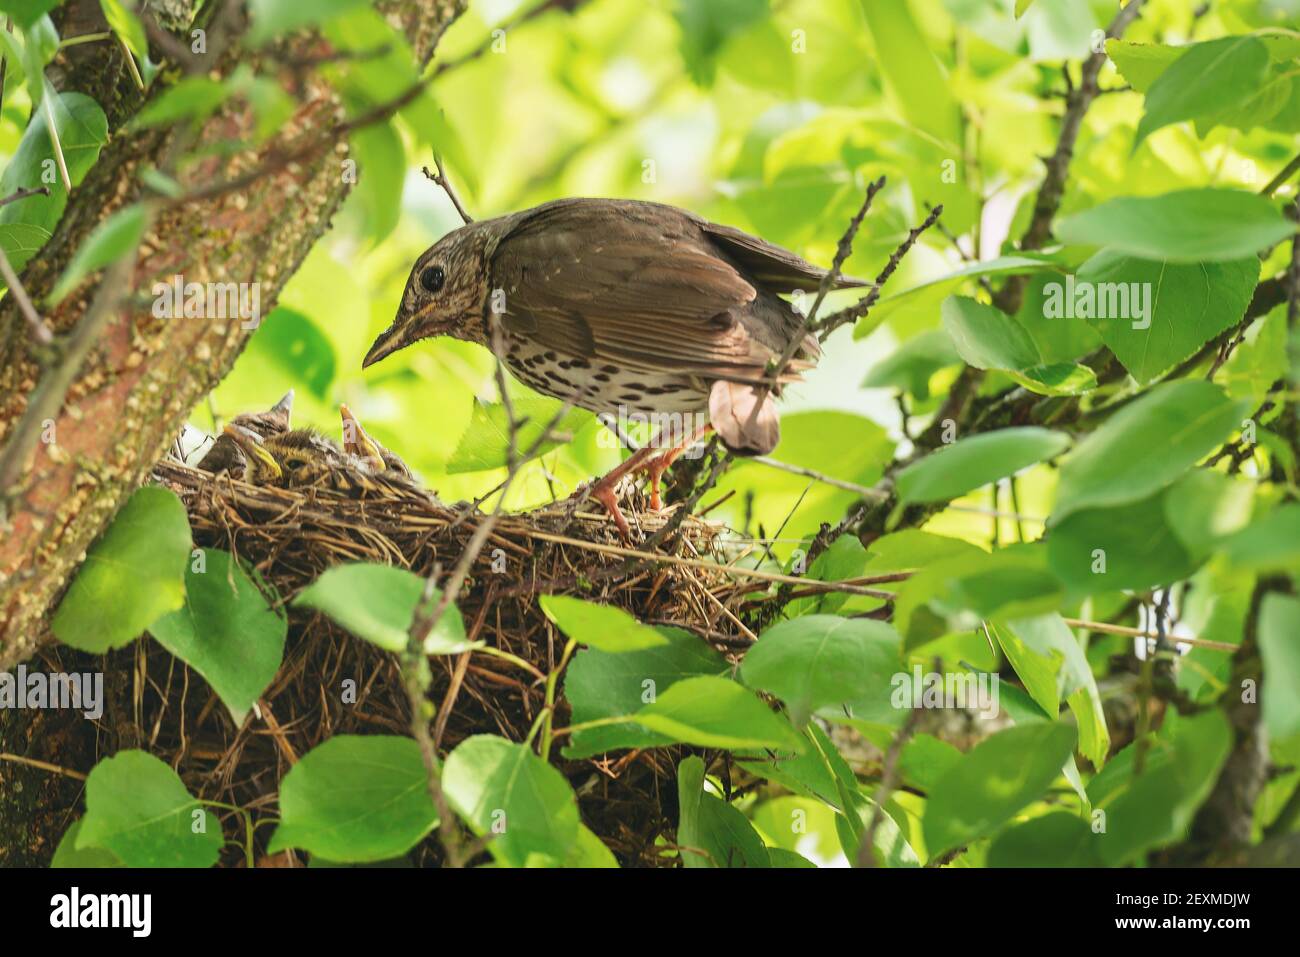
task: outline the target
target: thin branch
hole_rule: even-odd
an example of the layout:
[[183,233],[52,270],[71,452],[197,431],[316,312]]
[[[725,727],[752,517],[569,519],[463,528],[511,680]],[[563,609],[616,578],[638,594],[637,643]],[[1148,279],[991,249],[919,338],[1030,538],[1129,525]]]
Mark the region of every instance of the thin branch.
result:
[[[62,181],[69,195],[73,189],[56,126],[56,122],[51,105],[51,98],[48,89],[42,99],[42,107],[44,111],[48,129],[48,133]],[[32,81],[38,83],[43,82],[43,76]]]
[[427,81],[421,80],[387,102],[378,105],[350,120],[335,124],[322,135],[310,138],[310,142],[287,149],[273,149],[263,163],[248,172],[201,187],[193,188],[168,201],[172,205],[182,205],[192,202],[210,199],[232,192],[236,192],[267,176],[278,172],[293,163],[305,160],[317,153],[322,152],[350,133],[386,120],[419,97],[427,85]]
[[1260,195],[1270,197],[1300,169],[1300,155],[1297,155],[1260,191]]
[[0,198],[0,207],[6,206],[10,204],[35,195],[39,195],[50,196],[50,190],[48,186],[44,186],[37,188],[20,188],[6,197]]
[[31,396],[26,410],[13,429],[9,441],[0,452],[0,505],[13,490],[28,458],[38,441],[43,428],[42,423],[57,414],[86,357],[97,342],[104,327],[114,317],[118,305],[126,291],[130,274],[135,269],[136,256],[129,256],[118,261],[106,272],[89,307],[77,323],[60,351],[59,363],[43,377]]
[[507,35],[513,30],[524,23],[552,9],[557,9],[571,12],[581,4],[582,0],[545,0],[540,4],[503,25],[494,28],[489,35],[478,47],[457,59],[444,61],[438,64],[433,74],[435,78],[448,71],[453,70],[479,59],[491,49],[496,39],[495,35],[498,30]]
[[30,329],[33,338],[40,346],[49,346],[53,341],[53,335],[48,326],[36,311],[26,291],[5,252],[0,247],[0,273],[3,277],[11,294],[15,300]]
[[874,288],[858,302],[827,317],[818,333],[819,339],[824,342],[832,332],[844,324],[856,321],[866,316],[870,310],[879,299],[883,288],[921,235],[937,222],[943,211],[943,205],[934,206],[923,222],[910,230],[908,235],[889,258],[885,266],[876,278]]
[[434,160],[437,172],[430,171],[427,166],[422,167],[423,174],[442,189],[452,203],[465,225],[473,221],[452,185],[446,174],[441,157],[435,153]]
[[[898,733],[894,736],[885,755],[880,783],[872,795],[872,815],[858,848],[856,863],[858,867],[873,868],[877,866],[874,850],[875,835],[885,813],[884,806],[891,796],[896,787],[899,775],[898,767],[901,750],[914,734],[920,717],[920,709],[913,708]],[[854,813],[852,809],[846,808],[849,813]]]
[[178,38],[160,25],[147,4],[142,4],[137,7],[136,12],[144,27],[149,40],[162,52],[163,56],[182,68],[184,72],[191,74],[199,72],[203,69],[202,57],[196,54]]
[[146,88],[133,54],[119,35],[117,41],[121,51],[128,65],[133,80],[139,91],[143,92]]

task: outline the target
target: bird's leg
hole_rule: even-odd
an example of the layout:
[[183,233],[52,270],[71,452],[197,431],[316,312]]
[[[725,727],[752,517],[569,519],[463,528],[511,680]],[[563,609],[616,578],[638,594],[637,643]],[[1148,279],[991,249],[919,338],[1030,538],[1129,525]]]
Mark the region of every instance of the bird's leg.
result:
[[[682,443],[663,450],[653,457],[642,467],[650,479],[651,487],[651,498],[650,507],[657,512],[662,509],[660,493],[660,481],[663,473],[672,465],[674,461],[712,429],[712,424],[706,424],[696,430]],[[646,448],[657,449],[660,443],[663,429]]]
[[652,444],[638,450],[609,472],[595,481],[586,492],[591,496],[605,506],[624,540],[630,540],[630,528],[618,505],[616,489],[623,477],[630,473],[643,469],[647,460],[658,451]]

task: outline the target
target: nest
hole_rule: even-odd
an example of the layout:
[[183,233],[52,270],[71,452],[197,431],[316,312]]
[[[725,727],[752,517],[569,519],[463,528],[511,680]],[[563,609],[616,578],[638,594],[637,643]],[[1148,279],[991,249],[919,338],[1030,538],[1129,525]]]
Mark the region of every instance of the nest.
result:
[[[600,506],[560,503],[525,513],[501,515],[457,602],[471,638],[498,646],[534,666],[536,674],[496,657],[471,654],[434,658],[431,700],[438,710],[433,732],[442,754],[473,734],[492,733],[523,741],[544,703],[544,675],[554,667],[564,643],[535,602],[540,594],[569,593],[624,608],[643,621],[683,627],[730,655],[749,643],[732,608],[765,583],[738,578],[717,564],[726,551],[720,526],[691,515],[681,522],[669,551],[645,556],[621,542]],[[280,780],[300,756],[334,734],[410,734],[409,704],[395,658],[350,635],[319,614],[293,608],[283,666],[242,728],[238,727],[202,678],[151,642],[137,642],[106,661],[108,722],[115,725],[116,747],[144,747],[176,768],[194,794],[251,810],[256,819],[273,815]],[[386,492],[382,498],[357,498],[323,488],[285,489],[250,485],[167,461],[156,466],[153,481],[176,492],[186,505],[196,546],[226,549],[256,569],[285,605],[330,566],[353,561],[387,562],[425,576],[454,566],[485,514],[468,504],[446,505],[416,488]],[[675,769],[681,749],[662,748],[558,764],[578,793],[582,818],[626,866],[664,864],[663,840],[676,826]],[[635,527],[648,536],[672,518],[672,512],[650,513],[634,489],[623,508]],[[411,855],[418,864],[437,863],[441,848],[430,838]],[[356,703],[343,704],[341,690],[348,679],[356,681]],[[555,724],[568,723],[568,706],[561,700]],[[233,849],[222,863],[239,864]],[[272,829],[258,829],[261,846]],[[280,863],[302,863],[288,854]],[[232,816],[232,834],[242,827]]]

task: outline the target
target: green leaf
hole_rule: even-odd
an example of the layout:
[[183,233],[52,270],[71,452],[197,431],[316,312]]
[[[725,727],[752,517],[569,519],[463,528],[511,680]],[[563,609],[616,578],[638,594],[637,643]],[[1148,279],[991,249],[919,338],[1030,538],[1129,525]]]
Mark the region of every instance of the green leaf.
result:
[[157,758],[140,750],[127,750],[100,761],[87,778],[85,788],[86,813],[81,821],[75,847],[80,851],[98,848],[113,853],[125,867],[209,867],[216,863],[224,841],[219,820],[200,805],[170,766]]
[[680,26],[682,60],[695,83],[702,86],[712,85],[715,77],[717,58],[730,40],[743,32],[767,13],[768,9],[764,0],[712,0],[708,2],[674,4],[673,13]]
[[818,800],[838,811],[847,806],[846,791],[858,789],[857,780],[853,772],[827,735],[816,722],[810,722],[802,732],[812,745],[801,754],[767,752],[762,759],[739,759],[738,764],[751,773],[779,784],[794,793]]
[[[387,651],[399,653],[406,649],[409,639],[409,629],[426,585],[424,579],[404,569],[372,563],[351,563],[330,568],[294,599],[293,606],[313,608],[323,612],[336,622],[356,635]],[[426,654],[456,654],[482,646],[481,642],[467,642],[463,621],[458,608],[449,605],[426,640],[424,650]],[[436,605],[440,593],[434,589],[432,599]]]
[[33,110],[39,108],[48,91],[53,96],[53,89],[44,76],[44,69],[53,60],[59,49],[59,35],[50,18],[46,15],[39,17],[23,29],[24,43],[22,53],[22,69],[27,79],[28,91],[32,101]]
[[1300,734],[1300,695],[1295,694],[1300,685],[1300,600],[1288,595],[1269,593],[1264,598],[1260,609],[1259,626],[1259,642],[1263,663],[1263,683],[1260,694],[1264,723],[1271,738],[1279,740]]
[[691,756],[682,761],[678,769],[678,790],[679,818],[677,841],[683,868],[770,867],[769,850],[744,814],[734,807],[704,790],[704,765],[699,757]]
[[1245,528],[1229,536],[1222,544],[1223,549],[1235,566],[1256,571],[1289,571],[1300,565],[1300,505],[1286,504],[1257,519]]
[[940,303],[970,280],[986,277],[1026,274],[1058,268],[1051,260],[1018,256],[1009,256],[970,264],[946,275],[927,280],[902,291],[883,296],[872,309],[869,316],[859,321],[854,330],[854,339],[864,338],[901,309],[924,311],[939,307]]
[[538,598],[538,604],[549,619],[569,638],[608,653],[633,652],[667,645],[670,641],[655,628],[640,623],[627,612],[613,606],[598,604],[569,596],[557,595],[546,595]]
[[1242,260],[1282,241],[1296,232],[1296,226],[1288,222],[1268,199],[1250,192],[1222,189],[1189,189],[1151,197],[1120,197],[1062,219],[1055,228],[1057,238],[1067,244],[1104,247],[1141,259],[1188,264]]
[[900,500],[905,503],[948,501],[1060,454],[1070,445],[1070,437],[1062,433],[1034,427],[1007,429],[963,439],[922,458],[900,471],[896,477],[896,487]]
[[1041,364],[1021,370],[1008,370],[1010,377],[1027,390],[1043,395],[1053,396],[1082,394],[1096,387],[1095,373],[1089,368],[1081,364],[1065,362]]
[[1170,584],[1191,575],[1200,563],[1181,542],[1166,519],[1169,490],[1165,488],[1142,500],[1113,507],[1085,508],[1072,512],[1050,529],[1046,540],[1051,567],[1062,580],[1078,592],[1093,593],[1126,589],[1138,590],[1153,586]]
[[[843,581],[862,575],[869,560],[869,554],[856,536],[848,534],[838,536],[807,570],[805,577],[815,581],[832,582]],[[786,613],[791,617],[817,613],[832,614],[844,605],[849,596],[843,593],[828,592],[794,600],[786,608]]]
[[895,602],[894,625],[904,637],[904,650],[909,650],[950,632],[977,628],[982,619],[1027,617],[1056,610],[1063,600],[1063,585],[1049,568],[1046,548],[1042,544],[1006,546],[990,554],[979,551],[928,563],[899,588]]
[[1040,353],[1027,331],[1014,319],[994,307],[966,297],[953,296],[944,301],[942,309],[943,327],[950,335],[962,359],[976,368],[1019,370],[1040,364]]
[[62,4],[65,0],[0,0],[0,11],[12,18],[16,26],[24,31],[39,19]]
[[617,869],[619,865],[613,854],[597,835],[584,825],[579,824],[577,838],[564,862],[565,868],[586,868]]
[[350,143],[357,162],[357,183],[348,202],[361,213],[362,235],[376,244],[388,236],[397,225],[401,209],[402,190],[393,188],[395,183],[400,183],[405,173],[406,159],[401,139],[392,123],[388,122],[364,127],[351,135]]
[[143,24],[133,10],[122,0],[100,0],[101,9],[110,28],[122,41],[140,63],[145,64],[149,61],[148,39]]
[[1005,370],[1020,384],[1032,392],[1048,395],[1067,395],[1089,390],[1095,386],[1095,375],[1088,368],[1072,363],[1044,363],[1037,344],[1019,321],[996,308],[965,297],[953,296],[944,301],[941,312],[944,330],[948,332],[963,360],[975,368]]
[[1087,793],[1095,812],[1100,811],[1106,828],[1098,836],[1101,857],[1108,867],[1126,863],[1144,850],[1184,839],[1196,811],[1212,789],[1232,745],[1232,733],[1224,713],[1214,708],[1190,718],[1168,714],[1160,735],[1152,740],[1142,774],[1134,774],[1136,743],[1127,747],[1088,783]]
[[801,727],[813,713],[824,708],[887,700],[894,675],[900,670],[900,640],[893,628],[883,622],[848,619],[832,615],[807,615],[768,627],[744,656],[739,677],[748,687],[774,694],[788,706],[794,724]]
[[[1157,385],[1145,395],[1116,412],[1096,432],[1084,439],[1062,463],[1052,523],[1059,523],[1072,513],[1086,508],[1119,505],[1145,499],[1172,482],[1220,444],[1242,420],[1248,404],[1230,400],[1217,386],[1203,381],[1181,380]],[[1152,449],[1160,449],[1159,456],[1151,456]]]
[[1134,149],[1151,133],[1172,123],[1231,109],[1248,101],[1262,85],[1269,63],[1268,50],[1260,40],[1252,36],[1229,36],[1192,45],[1155,80],[1146,95],[1144,115],[1138,127]]
[[207,549],[201,571],[196,571],[197,561],[192,562],[186,577],[185,605],[180,609],[155,621],[148,630],[169,652],[183,660],[206,679],[229,709],[236,726],[242,726],[248,712],[274,678],[282,661],[288,621],[271,608],[259,589],[227,551]]
[[1144,43],[1111,38],[1106,41],[1107,53],[1125,80],[1138,92],[1145,94],[1170,65],[1185,53],[1184,48],[1160,44]]
[[[1050,716],[1058,713],[1060,699],[1067,700],[1079,728],[1079,751],[1098,769],[1104,765],[1109,754],[1110,739],[1097,683],[1082,646],[1060,615],[1054,613],[1033,618],[999,623],[995,630],[1000,644],[1020,676],[1025,680],[1024,666],[1028,671],[1027,655],[1032,654],[1049,666],[1054,681],[1050,696],[1034,694],[1035,699]],[[1032,690],[1026,679],[1026,688]]]
[[450,805],[464,818],[477,836],[492,836],[487,848],[499,864],[513,867],[561,865],[572,854],[579,837],[579,815],[574,793],[562,774],[526,747],[489,734],[467,738],[447,757],[443,772],[443,788]]
[[247,35],[248,44],[255,47],[280,34],[316,25],[360,7],[368,6],[370,0],[315,0],[307,4],[299,0],[250,0],[249,7],[252,25]]
[[901,389],[923,401],[930,397],[929,383],[934,373],[944,368],[956,365],[962,361],[949,335],[941,329],[932,329],[916,335],[904,342],[886,358],[872,365],[861,386],[865,388],[882,388]]
[[[0,208],[0,224],[28,224],[52,233],[66,205],[67,193],[56,168],[45,108],[35,112],[25,129],[18,146],[0,178],[0,195],[9,195],[19,189],[44,185],[50,188],[50,196],[36,195]],[[73,186],[79,184],[98,157],[100,150],[107,140],[107,120],[101,108],[89,97],[79,93],[61,93],[49,103]]]
[[963,758],[962,752],[953,745],[930,734],[919,733],[906,743],[899,756],[899,767],[903,780],[925,792],[931,791],[939,779]]
[[766,851],[769,858],[769,865],[773,868],[817,868],[816,864],[796,852],[784,848],[767,846]]
[[206,75],[191,75],[179,79],[175,84],[164,90],[141,109],[131,121],[131,127],[137,129],[172,125],[183,119],[198,124],[214,113],[233,93],[232,84],[213,79]]
[[[16,272],[20,274],[26,264],[36,252],[40,250],[51,235],[49,231],[41,227],[22,223],[0,224],[0,246]],[[0,277],[0,291],[7,287],[5,283]]]
[[1098,849],[1098,838],[1086,821],[1075,815],[1062,811],[1054,811],[1005,830],[994,840],[988,852],[987,866],[1038,868],[1075,867],[1092,868],[1103,866]]
[[949,84],[907,5],[893,0],[860,0],[873,39],[881,72],[908,123],[943,142],[952,144],[960,142],[960,113]]
[[50,867],[55,869],[76,868],[119,868],[124,865],[112,852],[106,849],[93,847],[78,849],[77,844],[82,824],[81,819],[77,819],[64,833],[57,847],[50,863]]
[[[576,725],[595,720],[631,714],[681,679],[702,675],[720,676],[730,670],[728,663],[701,638],[680,629],[664,627],[657,630],[667,640],[665,644],[640,650],[611,653],[592,647],[580,650],[564,671],[564,697],[572,709],[571,724]],[[624,748],[644,748],[673,743],[670,738],[650,732],[629,721],[624,724],[602,726],[574,732],[563,753],[566,758],[574,759]]]
[[384,735],[336,735],[309,751],[282,779],[279,798],[280,820],[268,846],[269,853],[295,847],[334,862],[375,862],[406,854],[439,824],[439,816],[429,792],[427,773],[417,741],[404,737]]
[[[920,866],[919,858],[909,843],[889,807],[895,805],[892,801],[880,812],[879,823],[873,838],[873,849],[875,858],[879,865],[891,868],[916,868]],[[852,804],[847,813],[840,815],[836,820],[838,834],[845,853],[852,860],[856,859],[878,805],[875,801],[855,791],[851,796]]]
[[938,780],[929,796],[923,821],[926,848],[932,856],[965,844],[988,834],[1022,808],[1039,797],[1057,777],[1074,750],[1076,734],[1071,726],[1053,723],[1036,723],[1012,727],[987,738],[966,755]]
[[683,743],[726,749],[765,748],[779,749],[801,753],[805,747],[805,740],[792,728],[787,720],[771,711],[760,699],[736,683],[722,678],[702,676],[687,678],[674,684],[659,695],[655,701],[631,715],[630,719],[647,728]]
[[1170,488],[1165,499],[1165,520],[1184,547],[1195,557],[1207,557],[1226,537],[1239,531],[1249,522],[1256,490],[1253,483],[1209,469],[1197,469],[1187,474]]
[[[701,797],[700,812],[700,847],[708,853],[711,866],[730,868],[766,868],[771,866],[769,851],[752,825],[741,811],[719,798],[707,793]],[[682,850],[683,857],[692,856],[690,850]]]
[[148,223],[149,215],[145,205],[136,203],[118,211],[98,225],[80,245],[50,293],[47,302],[54,307],[77,287],[88,275],[116,262],[134,252],[138,246]]
[[1032,6],[1034,0],[1015,0],[1015,17],[1018,19],[1023,16],[1026,11]]
[[[676,842],[683,847],[700,847],[703,841],[701,808],[703,801],[703,786],[705,778],[705,767],[703,761],[697,756],[692,755],[682,760],[678,767],[678,789],[679,819]],[[710,857],[686,851],[681,855],[684,868],[704,868],[712,866],[713,862]]]
[[[1097,330],[1105,343],[1140,385],[1145,385],[1197,351],[1208,339],[1235,325],[1243,318],[1259,277],[1259,261],[1256,257],[1219,263],[1212,262],[1182,265],[1136,259],[1105,249],[1080,267],[1073,303],[1068,301],[1051,318],[1084,318]],[[1065,286],[1067,301],[1072,283]]]
[[146,486],[135,492],[91,549],[54,615],[50,629],[61,642],[84,651],[100,653],[129,643],[161,616],[180,607],[184,599],[184,576],[191,549],[191,534],[185,507],[173,493],[158,487]]
[[337,372],[337,360],[334,345],[317,324],[305,314],[285,306],[276,306],[263,320],[248,346],[246,355],[297,383],[301,383],[323,402],[328,402]]
[[[508,466],[510,445],[509,414],[502,403],[487,404],[475,399],[470,423],[445,468],[450,475],[504,468]],[[592,414],[582,409],[572,409],[564,414],[552,429],[552,435],[534,449],[547,426],[551,424],[562,405],[561,401],[548,398],[514,397],[511,404],[518,424],[516,432],[516,453],[523,462],[525,453],[532,450],[531,459],[544,454],[566,441],[566,433],[570,436],[592,420]]]

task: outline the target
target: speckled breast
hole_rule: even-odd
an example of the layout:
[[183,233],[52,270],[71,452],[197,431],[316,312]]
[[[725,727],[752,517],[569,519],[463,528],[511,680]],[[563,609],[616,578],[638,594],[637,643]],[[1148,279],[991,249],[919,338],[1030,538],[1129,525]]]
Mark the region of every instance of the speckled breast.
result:
[[540,348],[524,338],[507,334],[502,341],[506,351],[502,358],[507,368],[516,378],[536,391],[562,399],[575,398],[575,404],[594,412],[616,414],[620,411],[652,414],[702,411],[708,408],[707,383],[695,376],[648,371],[643,367],[624,367],[605,359],[589,359]]

